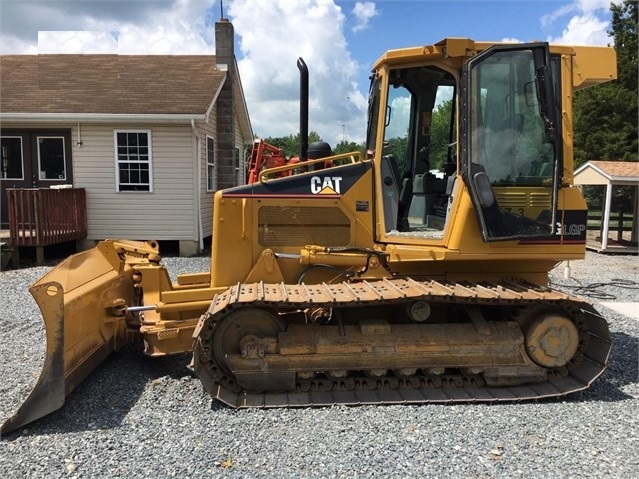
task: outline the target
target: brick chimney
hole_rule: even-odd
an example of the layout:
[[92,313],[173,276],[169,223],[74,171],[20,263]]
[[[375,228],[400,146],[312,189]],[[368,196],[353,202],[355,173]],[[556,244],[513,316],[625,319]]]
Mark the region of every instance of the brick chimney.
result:
[[234,89],[233,80],[237,74],[234,50],[234,27],[228,19],[222,18],[215,25],[216,63],[221,70],[226,64],[227,74],[225,82],[220,92],[215,105],[217,117],[217,156],[215,160],[217,164],[217,172],[218,188],[222,189],[237,186],[234,156],[235,140],[234,103],[233,99]]

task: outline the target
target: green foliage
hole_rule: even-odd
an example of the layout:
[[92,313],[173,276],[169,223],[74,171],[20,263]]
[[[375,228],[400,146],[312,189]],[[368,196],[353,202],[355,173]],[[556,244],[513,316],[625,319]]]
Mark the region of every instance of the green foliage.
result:
[[[299,156],[300,150],[300,133],[283,137],[268,137],[263,140],[270,144],[283,149],[284,155],[288,157]],[[318,133],[312,130],[309,134],[308,143],[310,143],[322,140]]]
[[[297,134],[284,137],[267,137],[263,140],[270,144],[283,149],[284,155],[290,158],[299,156],[300,144],[300,136],[298,132]],[[354,142],[350,142],[343,140],[333,147],[332,148],[333,154],[337,154],[358,151],[362,154],[362,158],[366,158],[365,154],[366,150],[364,142],[358,144]],[[309,145],[314,142],[323,141],[317,132],[311,131],[309,134]]]
[[[613,186],[611,200],[611,212],[623,211],[627,213],[632,213],[636,199],[635,194],[636,187],[630,186]],[[605,197],[606,189],[605,185],[584,185],[582,190],[590,211],[595,211],[604,209]]]
[[[637,35],[638,7],[636,1],[626,0],[621,4],[611,4],[612,20],[612,28],[608,33],[613,36],[617,59],[618,80],[576,92],[574,105],[575,169],[590,160],[627,161],[637,161],[639,145],[638,136],[638,83],[637,79],[638,65],[637,57],[638,49]],[[616,187],[612,206],[613,210],[621,208],[630,211],[636,199],[632,187]],[[584,195],[590,208],[599,208],[603,207],[604,187],[589,186],[584,188]]]
[[619,82],[600,85],[575,94],[575,110],[574,114],[575,134],[575,164],[577,168],[589,160],[605,160],[609,161],[632,160],[637,160],[638,139],[637,134],[637,94],[621,88]]
[[590,160],[629,161],[637,161],[637,152],[639,148],[637,125],[639,121],[638,112],[637,73],[638,69],[637,56],[637,2],[625,0],[621,5],[611,4],[612,20],[612,30],[608,32],[614,37],[614,44],[617,54],[618,80],[576,92],[574,105],[575,165],[577,167]]
[[442,169],[447,160],[449,139],[450,125],[453,103],[452,98],[442,103],[433,113],[431,126],[430,149],[429,159],[430,169]]
[[344,140],[336,145],[333,149],[334,154],[346,153],[355,151],[359,151],[362,155],[363,158],[365,158],[365,150],[366,150],[364,142],[358,144],[354,142],[348,142]]
[[410,165],[405,165],[406,161],[406,155],[408,144],[408,138],[409,137],[405,136],[400,138],[389,138],[385,143],[383,151],[383,155],[392,155],[395,157],[397,165],[401,174],[405,169],[410,167]]
[[619,82],[624,85],[625,89],[637,93],[638,83],[638,60],[637,62],[638,48],[637,28],[638,20],[638,5],[636,0],[626,0],[624,3],[619,5],[611,4],[612,20],[612,30],[608,32],[614,37],[614,44],[618,59],[618,74]]

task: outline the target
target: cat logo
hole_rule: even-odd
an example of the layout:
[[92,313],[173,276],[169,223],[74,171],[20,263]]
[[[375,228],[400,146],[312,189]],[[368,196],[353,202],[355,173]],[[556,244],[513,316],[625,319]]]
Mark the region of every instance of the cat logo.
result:
[[342,177],[325,177],[315,176],[311,178],[311,192],[314,194],[331,194],[329,195],[341,194],[341,185]]

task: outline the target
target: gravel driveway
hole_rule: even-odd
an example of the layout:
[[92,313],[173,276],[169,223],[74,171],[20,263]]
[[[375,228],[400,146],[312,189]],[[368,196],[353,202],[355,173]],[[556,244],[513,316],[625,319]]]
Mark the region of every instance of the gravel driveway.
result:
[[[485,404],[339,407],[306,409],[234,410],[215,404],[187,368],[188,355],[153,360],[142,355],[141,348],[132,346],[110,357],[71,395],[60,410],[0,440],[0,470],[6,478],[114,477],[133,478],[198,477],[293,478],[367,478],[447,477],[458,478],[564,478],[571,477],[622,478],[639,477],[639,420],[638,351],[639,321],[599,305],[603,301],[639,301],[639,260],[637,256],[609,256],[588,252],[586,260],[570,262],[572,277],[565,280],[563,263],[553,271],[553,285],[588,296],[609,320],[614,345],[608,370],[589,390],[560,399],[508,404]],[[0,418],[6,419],[26,397],[38,378],[44,355],[44,333],[39,312],[26,288],[48,270],[47,266],[0,272]],[[208,270],[208,258],[165,258],[170,274]]]

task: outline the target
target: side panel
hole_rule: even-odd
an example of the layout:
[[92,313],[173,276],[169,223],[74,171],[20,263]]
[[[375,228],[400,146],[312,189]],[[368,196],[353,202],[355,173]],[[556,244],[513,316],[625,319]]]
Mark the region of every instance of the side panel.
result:
[[371,163],[365,162],[325,169],[216,192],[214,210],[214,230],[211,272],[213,286],[231,285],[245,280],[264,251],[271,250],[277,254],[282,253],[288,257],[277,259],[277,271],[281,270],[285,281],[296,283],[302,270],[299,255],[308,244],[324,247],[372,247],[372,214],[373,208]]

